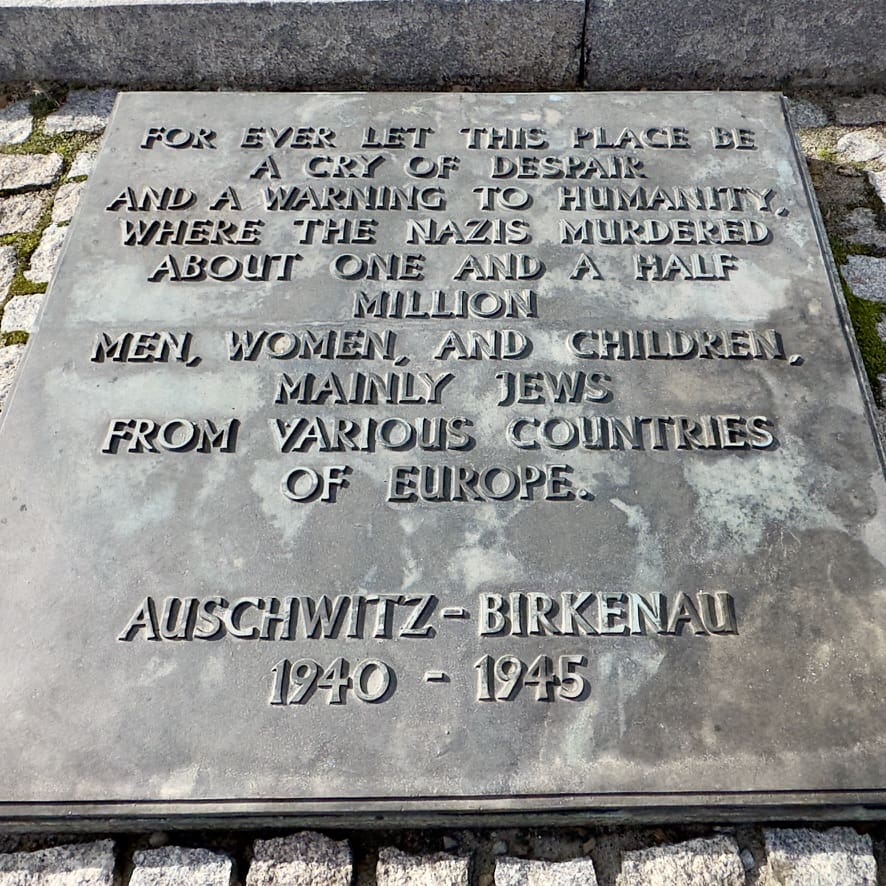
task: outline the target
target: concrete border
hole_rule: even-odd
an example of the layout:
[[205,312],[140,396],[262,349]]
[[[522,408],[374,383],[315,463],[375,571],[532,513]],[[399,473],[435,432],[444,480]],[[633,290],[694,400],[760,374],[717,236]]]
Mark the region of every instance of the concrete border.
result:
[[498,90],[593,89],[731,89],[823,86],[845,89],[871,87],[886,79],[886,5],[880,0],[848,0],[839,6],[825,0],[752,0],[728,5],[699,0],[665,4],[658,0],[259,0],[0,0],[0,81],[57,80],[76,83],[185,88],[292,89],[446,89],[457,87]]
[[465,87],[495,89],[541,89],[570,88],[579,85],[582,35],[585,11],[583,0],[278,0],[0,0],[0,81],[58,80],[76,83],[195,88],[237,87],[243,89],[416,89]]
[[596,89],[705,89],[794,88],[814,86],[854,89],[882,84],[886,71],[886,4],[880,0],[846,0],[838,5],[828,0],[746,0],[730,4],[698,0],[671,2],[650,0],[589,0],[585,62],[585,86]]

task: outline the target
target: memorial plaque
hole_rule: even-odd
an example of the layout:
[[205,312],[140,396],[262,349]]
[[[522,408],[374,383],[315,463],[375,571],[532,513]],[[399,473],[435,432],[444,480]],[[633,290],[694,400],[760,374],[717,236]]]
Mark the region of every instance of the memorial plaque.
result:
[[719,815],[833,814],[882,803],[886,779],[883,707],[886,681],[884,476],[868,393],[810,188],[778,95],[746,93],[634,94],[122,94],[0,430],[0,679],[3,824],[159,818],[178,823],[255,816],[397,822],[461,815]]

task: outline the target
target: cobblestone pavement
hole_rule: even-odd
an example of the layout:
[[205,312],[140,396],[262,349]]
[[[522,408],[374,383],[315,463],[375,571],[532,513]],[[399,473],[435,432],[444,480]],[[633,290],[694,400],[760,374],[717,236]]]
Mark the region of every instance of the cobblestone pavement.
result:
[[[886,883],[886,828],[858,822],[854,827],[703,826],[369,831],[328,832],[192,832],[115,835],[0,836],[0,886],[31,884],[132,884],[136,886],[242,884],[249,886],[345,886],[349,884],[465,886],[613,886],[722,884],[824,886]],[[111,90],[38,91],[22,97],[0,92],[0,408],[9,392],[85,182],[91,171],[115,95]],[[886,97],[870,94],[858,97],[808,94],[792,98],[790,111],[805,152],[843,282],[856,335],[877,401],[886,389]],[[881,410],[881,429],[886,428],[886,412]]]
[[321,833],[302,831],[278,836],[229,833],[179,834],[157,833],[120,837],[2,837],[12,850],[0,855],[0,886],[43,884],[50,886],[180,886],[350,886],[598,886],[873,886],[884,881],[882,832],[873,839],[865,827],[772,828],[740,827],[697,827],[693,829],[582,828]]

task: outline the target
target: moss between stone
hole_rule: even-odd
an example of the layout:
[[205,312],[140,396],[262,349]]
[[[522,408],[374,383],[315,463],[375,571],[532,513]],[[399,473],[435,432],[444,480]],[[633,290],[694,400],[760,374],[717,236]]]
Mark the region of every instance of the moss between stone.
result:
[[[30,264],[30,259],[40,242],[43,232],[51,222],[54,193],[33,231],[26,233],[11,234],[0,237],[0,246],[15,246],[17,264],[16,273],[10,286],[8,298],[20,295],[25,295],[46,292],[46,283],[33,283],[24,276],[24,272]],[[0,309],[0,317],[2,317],[2,309]]]
[[[877,405],[882,408],[886,403],[880,377],[886,375],[886,344],[881,337],[877,327],[886,316],[886,304],[870,301],[856,296],[841,274],[841,283],[854,332],[867,376]],[[858,247],[835,238],[831,238],[831,249],[835,261],[840,268],[844,265],[849,255],[863,254],[862,250]]]
[[25,142],[15,145],[5,145],[0,148],[0,154],[40,154],[57,153],[64,157],[68,169],[75,157],[84,147],[97,137],[96,134],[80,132],[49,135],[45,133],[43,119],[35,119],[32,133]]
[[884,394],[879,378],[886,374],[886,344],[881,338],[876,325],[886,317],[886,305],[869,301],[854,295],[848,285],[844,281],[843,288],[853,328],[870,385],[877,405],[882,408],[884,404]]
[[[880,377],[886,375],[886,344],[881,337],[877,327],[886,316],[886,304],[870,301],[856,296],[841,275],[841,283],[854,332],[867,376],[877,405],[882,408],[886,405]],[[858,254],[853,248],[837,241],[832,244],[832,250],[838,266],[844,265],[847,255]]]
[[829,238],[831,250],[834,260],[838,267],[842,267],[847,262],[847,258],[852,255],[865,255],[869,254],[866,248],[860,245],[847,242],[834,237]]
[[64,84],[56,83],[43,83],[35,86],[31,94],[30,107],[32,115],[42,118],[56,110],[64,103],[69,90]]
[[4,347],[17,344],[26,344],[29,338],[29,333],[24,331],[14,331],[0,335],[0,346]]
[[[7,301],[15,296],[44,293],[47,287],[46,283],[33,283],[24,276],[25,272],[46,228],[51,224],[53,206],[56,194],[77,154],[97,136],[91,133],[68,133],[50,136],[44,132],[44,117],[61,106],[65,97],[65,91],[59,87],[39,92],[31,99],[31,112],[35,115],[33,131],[27,141],[21,144],[0,147],[0,154],[36,154],[59,153],[63,158],[62,170],[55,184],[47,190],[50,195],[46,208],[32,231],[0,236],[0,246],[14,246],[16,250],[16,272],[10,287],[7,298],[0,306],[0,319]],[[0,336],[0,342],[4,345],[27,342],[27,333],[14,332]]]
[[882,204],[863,170],[855,165],[816,156],[807,158],[807,163],[817,199],[825,221],[833,237],[836,232],[835,223],[853,209],[863,207],[878,212],[882,209]]

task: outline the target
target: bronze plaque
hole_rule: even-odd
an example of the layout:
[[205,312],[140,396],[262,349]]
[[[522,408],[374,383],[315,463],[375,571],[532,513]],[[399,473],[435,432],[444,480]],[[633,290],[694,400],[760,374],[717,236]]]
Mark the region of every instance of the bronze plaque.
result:
[[0,816],[7,827],[74,819],[120,822],[158,818],[173,824],[280,815],[300,820],[401,821],[460,815],[609,814],[774,814],[804,806],[804,815],[881,803],[886,776],[882,720],[886,651],[879,622],[886,586],[883,471],[867,392],[811,192],[778,95],[745,93],[541,94],[143,94],[121,95],[0,431],[0,696],[2,700]]

